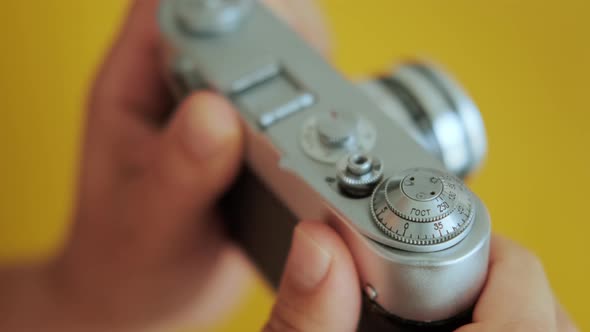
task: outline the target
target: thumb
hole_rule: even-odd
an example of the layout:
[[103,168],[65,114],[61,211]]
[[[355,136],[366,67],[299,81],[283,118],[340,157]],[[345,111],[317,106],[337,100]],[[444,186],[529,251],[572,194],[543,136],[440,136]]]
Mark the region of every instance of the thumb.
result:
[[[144,177],[138,180],[137,204],[142,206],[143,220],[151,222],[154,228],[164,232],[168,231],[177,232],[184,222],[193,224],[197,217],[201,217],[231,183],[239,169],[241,154],[241,133],[239,120],[231,105],[223,98],[211,92],[197,92],[182,103],[168,125],[155,142],[156,151]],[[177,226],[176,230],[168,229]]]
[[159,169],[158,185],[166,185],[173,197],[200,205],[209,205],[232,182],[239,165],[241,154],[241,138],[240,123],[232,105],[226,101],[223,97],[212,92],[197,92],[186,99],[179,107],[168,127],[163,134],[159,154],[161,159],[155,164]]
[[297,226],[295,230],[291,249],[275,305],[270,318],[264,329],[265,332],[286,331],[300,331],[304,332],[325,331],[355,331],[357,326],[360,313],[360,286],[350,253],[338,235],[326,225],[318,222],[304,222]]

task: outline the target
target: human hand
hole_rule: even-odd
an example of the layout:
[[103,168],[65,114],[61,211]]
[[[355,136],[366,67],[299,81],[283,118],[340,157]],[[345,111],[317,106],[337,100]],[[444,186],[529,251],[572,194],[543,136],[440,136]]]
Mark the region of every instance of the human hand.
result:
[[[161,75],[163,64],[159,56],[159,37],[156,19],[158,0],[136,0],[118,39],[100,71],[89,99],[82,164],[72,228],[63,251],[56,260],[40,268],[0,271],[1,311],[0,326],[17,326],[16,330],[91,330],[104,331],[141,329],[165,323],[196,306],[199,310],[187,313],[204,325],[218,317],[237,296],[251,269],[243,255],[226,238],[214,207],[217,199],[229,186],[240,164],[242,139],[239,121],[231,105],[212,92],[199,92],[189,97],[172,113],[174,103]],[[327,35],[312,1],[291,1],[267,0],[267,4],[317,48],[326,53],[328,48]],[[34,313],[36,320],[22,319],[26,312]]]
[[[75,308],[69,308],[94,326],[109,324],[113,327],[140,327],[166,320],[186,308],[198,307],[197,320],[206,322],[219,315],[238,293],[248,271],[245,258],[226,238],[214,207],[217,199],[228,188],[240,165],[242,140],[239,122],[231,105],[214,93],[200,92],[189,97],[171,114],[173,104],[160,74],[162,70],[156,21],[157,0],[140,0],[135,2],[121,35],[105,63],[97,80],[90,99],[86,140],[76,215],[71,240],[53,270],[69,299],[64,303],[75,303]],[[327,50],[327,38],[321,21],[310,1],[287,2],[270,0],[265,2],[321,51]]]
[[[104,307],[109,307],[108,318],[97,316],[97,322],[112,319],[115,323],[144,322],[168,316],[197,297],[203,313],[216,302],[203,294],[210,286],[211,280],[222,280],[231,273],[227,268],[243,264],[244,260],[224,237],[212,207],[218,195],[226,189],[239,163],[241,139],[236,119],[230,105],[212,94],[194,95],[185,102],[171,118],[167,112],[170,105],[158,74],[159,59],[153,57],[147,66],[138,61],[145,54],[153,56],[153,35],[149,30],[154,1],[149,0],[137,5],[124,34],[101,75],[91,102],[85,164],[81,185],[79,211],[71,243],[62,260],[68,286],[83,290],[80,296],[93,302],[89,312],[100,313],[96,299],[105,299]],[[303,224],[295,234],[293,250],[273,315],[266,328],[271,330],[293,327],[303,330],[354,330],[359,304],[358,285],[349,255],[338,239],[324,226]],[[529,326],[537,320],[518,317],[509,320],[507,315],[490,315],[496,310],[485,310],[489,291],[503,273],[493,273],[509,266],[500,264],[501,259],[493,255],[490,278],[481,301],[476,308],[475,323],[464,328],[493,328],[512,324]],[[283,16],[312,40],[320,30],[308,21],[304,23],[294,15]],[[310,248],[321,244],[321,251],[306,255],[307,259],[318,258],[317,262],[298,264],[297,253],[305,244]],[[103,242],[110,250],[96,253],[98,264],[85,263]],[[548,286],[537,283],[533,292],[552,294]],[[126,241],[120,234],[133,234],[134,241]],[[538,278],[545,279],[541,269],[532,274]],[[546,326],[551,326],[551,315],[544,315]],[[555,327],[564,320],[553,314]],[[94,212],[106,202],[104,214]],[[280,12],[282,2],[271,2]],[[541,298],[540,303],[552,303],[553,299]],[[89,296],[88,289],[95,289],[96,297]],[[104,220],[112,221],[110,227],[104,226]],[[104,174],[106,181],[96,181]],[[112,292],[120,294],[113,301]],[[504,288],[510,284],[497,282]],[[143,82],[134,89],[134,82]],[[506,252],[518,251],[515,246]],[[342,312],[351,313],[343,319]]]
[[[473,323],[461,327],[456,332],[573,332],[579,331],[554,296],[540,261],[534,254],[514,242],[494,234],[492,238],[488,278],[473,314]],[[315,273],[325,265],[319,258],[308,253],[308,259],[305,265],[298,265],[296,261],[297,245],[301,245],[295,241],[279,293],[273,316],[267,326],[266,332],[283,331],[355,331],[360,307],[360,295],[351,289],[351,285],[360,286],[349,266],[352,262],[346,254],[346,247],[336,238],[329,234],[329,229],[321,232],[313,228],[326,227],[318,224],[301,224],[300,229],[315,231],[314,236],[323,236],[325,240],[316,240],[312,243],[331,244],[340,259],[339,272],[337,263],[329,274],[332,278],[337,274],[336,281],[324,281],[314,289],[303,292],[293,292],[289,272],[306,267],[311,270],[311,278],[318,279]],[[302,235],[296,232],[295,240]]]

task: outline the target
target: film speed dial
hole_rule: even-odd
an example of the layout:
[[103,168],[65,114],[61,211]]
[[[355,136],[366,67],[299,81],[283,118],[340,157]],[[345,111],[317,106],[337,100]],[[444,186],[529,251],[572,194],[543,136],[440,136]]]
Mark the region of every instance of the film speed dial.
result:
[[475,215],[475,210],[471,193],[459,179],[447,173],[437,170],[425,168],[415,168],[400,173],[384,181],[375,189],[371,201],[371,210],[375,221],[379,228],[395,241],[397,247],[404,250],[418,252],[426,252],[442,250],[452,246],[462,240],[468,233]]

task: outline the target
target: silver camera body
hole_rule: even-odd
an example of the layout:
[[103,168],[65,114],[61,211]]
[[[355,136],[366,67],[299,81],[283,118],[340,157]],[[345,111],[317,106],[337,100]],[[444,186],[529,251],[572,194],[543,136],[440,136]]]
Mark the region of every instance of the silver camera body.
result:
[[489,253],[490,221],[485,205],[459,180],[479,165],[486,152],[485,130],[478,110],[458,85],[435,67],[419,63],[408,63],[398,67],[394,73],[355,85],[343,78],[325,60],[263,6],[251,0],[163,0],[159,14],[166,71],[178,98],[198,89],[212,89],[226,96],[240,113],[246,132],[246,168],[221,209],[233,216],[228,226],[236,239],[252,257],[263,273],[274,285],[278,283],[289,246],[289,239],[296,220],[320,220],[329,224],[340,233],[353,255],[366,297],[361,326],[384,326],[383,330],[410,331],[426,329],[446,330],[466,322],[486,279]]

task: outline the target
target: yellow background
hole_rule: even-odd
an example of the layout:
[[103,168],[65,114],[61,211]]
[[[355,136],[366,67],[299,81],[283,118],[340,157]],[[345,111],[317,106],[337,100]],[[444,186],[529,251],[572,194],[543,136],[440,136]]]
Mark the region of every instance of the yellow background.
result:
[[[481,109],[488,129],[489,155],[483,170],[471,180],[471,186],[483,199],[491,211],[495,231],[514,238],[532,249],[542,258],[556,293],[583,330],[590,330],[588,307],[590,220],[588,213],[590,190],[590,114],[588,110],[590,89],[590,1],[400,1],[386,0],[362,1],[322,0],[323,5],[336,40],[335,65],[353,78],[386,68],[396,59],[416,55],[429,57],[443,63],[469,90]],[[117,28],[127,3],[119,0],[86,1],[66,0],[33,1],[1,0],[0,15],[0,257],[3,261],[47,254],[61,241],[71,203],[81,118],[86,90],[93,72]],[[257,282],[238,310],[217,331],[255,331],[263,323],[272,301],[269,292]]]

